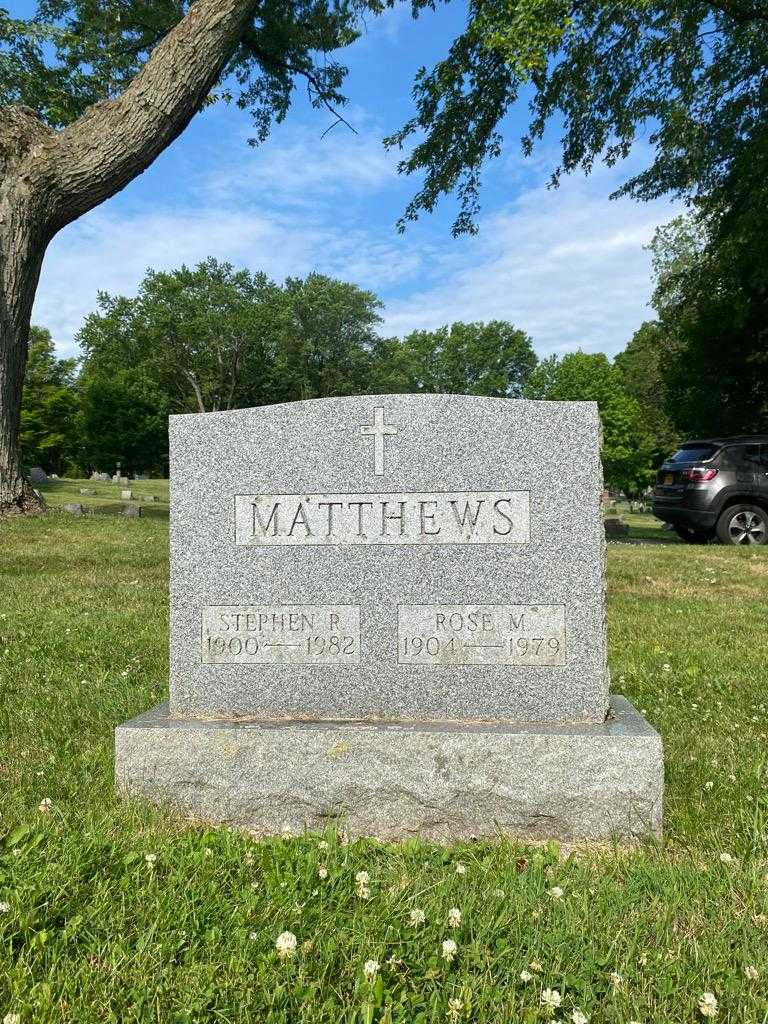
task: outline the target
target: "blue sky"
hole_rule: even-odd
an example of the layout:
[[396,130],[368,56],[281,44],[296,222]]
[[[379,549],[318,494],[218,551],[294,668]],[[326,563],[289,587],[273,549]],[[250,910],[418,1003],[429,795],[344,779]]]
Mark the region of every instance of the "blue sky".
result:
[[[522,159],[519,143],[527,115],[523,104],[507,119],[505,152],[486,172],[479,235],[456,240],[449,234],[456,208],[452,198],[399,236],[394,225],[418,183],[396,174],[397,155],[383,150],[382,137],[401,125],[411,111],[410,91],[415,69],[440,57],[462,24],[463,6],[457,2],[412,22],[405,6],[369,23],[366,35],[347,51],[349,104],[345,113],[358,135],[339,126],[322,138],[332,118],[324,111],[313,111],[299,89],[294,109],[262,148],[247,147],[251,126],[248,114],[219,105],[201,113],[183,135],[147,172],[116,197],[62,232],[48,248],[33,319],[51,330],[62,355],[76,352],[74,338],[85,314],[94,309],[98,290],[133,295],[147,267],[168,269],[212,256],[280,278],[318,270],[375,291],[384,302],[382,332],[398,335],[459,320],[507,319],[529,332],[540,356],[579,349],[617,353],[644,319],[650,318],[650,260],[644,249],[655,228],[677,212],[669,202],[610,201],[607,196],[645,156],[641,144],[627,166],[569,178],[557,191],[545,187],[557,154],[557,133],[554,129],[531,159]],[[5,1],[14,16],[29,16],[32,3]]]

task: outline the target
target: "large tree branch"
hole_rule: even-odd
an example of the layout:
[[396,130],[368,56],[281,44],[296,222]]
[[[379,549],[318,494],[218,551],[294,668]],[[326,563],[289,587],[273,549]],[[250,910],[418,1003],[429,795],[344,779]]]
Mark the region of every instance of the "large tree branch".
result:
[[51,144],[52,229],[57,230],[113,195],[150,166],[156,157],[181,134],[213,88],[260,5],[258,0],[197,0],[183,19],[157,45],[144,67],[117,99],[95,104],[77,121],[54,137]]

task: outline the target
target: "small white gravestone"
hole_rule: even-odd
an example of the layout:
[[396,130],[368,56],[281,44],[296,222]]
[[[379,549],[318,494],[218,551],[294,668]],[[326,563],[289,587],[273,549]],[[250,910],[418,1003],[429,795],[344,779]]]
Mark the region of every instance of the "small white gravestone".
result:
[[336,819],[353,832],[395,838],[416,834],[439,839],[504,832],[518,836],[605,839],[661,829],[662,754],[660,738],[623,697],[609,697],[605,626],[604,543],[598,413],[593,403],[530,402],[455,396],[396,395],[323,400],[171,419],[171,707],[160,707],[117,731],[117,778],[122,791],[150,796],[195,817],[238,824],[262,833],[319,828]]

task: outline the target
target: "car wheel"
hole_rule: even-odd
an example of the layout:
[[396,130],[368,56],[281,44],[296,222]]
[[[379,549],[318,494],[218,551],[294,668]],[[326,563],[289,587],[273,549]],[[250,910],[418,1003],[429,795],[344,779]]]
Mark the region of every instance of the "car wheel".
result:
[[736,545],[765,545],[768,541],[768,515],[760,506],[741,504],[732,506],[724,511],[717,522],[717,535],[722,543]]
[[693,544],[707,544],[712,538],[712,533],[698,530],[686,526],[678,525],[674,527],[674,531],[677,535],[684,543]]

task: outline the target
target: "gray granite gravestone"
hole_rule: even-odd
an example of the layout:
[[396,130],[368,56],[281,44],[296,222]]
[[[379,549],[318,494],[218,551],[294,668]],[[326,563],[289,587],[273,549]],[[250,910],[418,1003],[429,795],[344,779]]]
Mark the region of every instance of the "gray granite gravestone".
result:
[[189,815],[248,827],[262,833],[320,827],[338,819],[351,831],[393,839],[413,834],[440,839],[504,832],[529,837],[591,838],[630,837],[661,827],[662,754],[660,738],[624,699],[609,696],[605,627],[604,558],[598,416],[595,404],[515,401],[457,396],[395,396],[321,400],[171,419],[171,702],[117,729],[117,777],[121,790],[169,803]]

